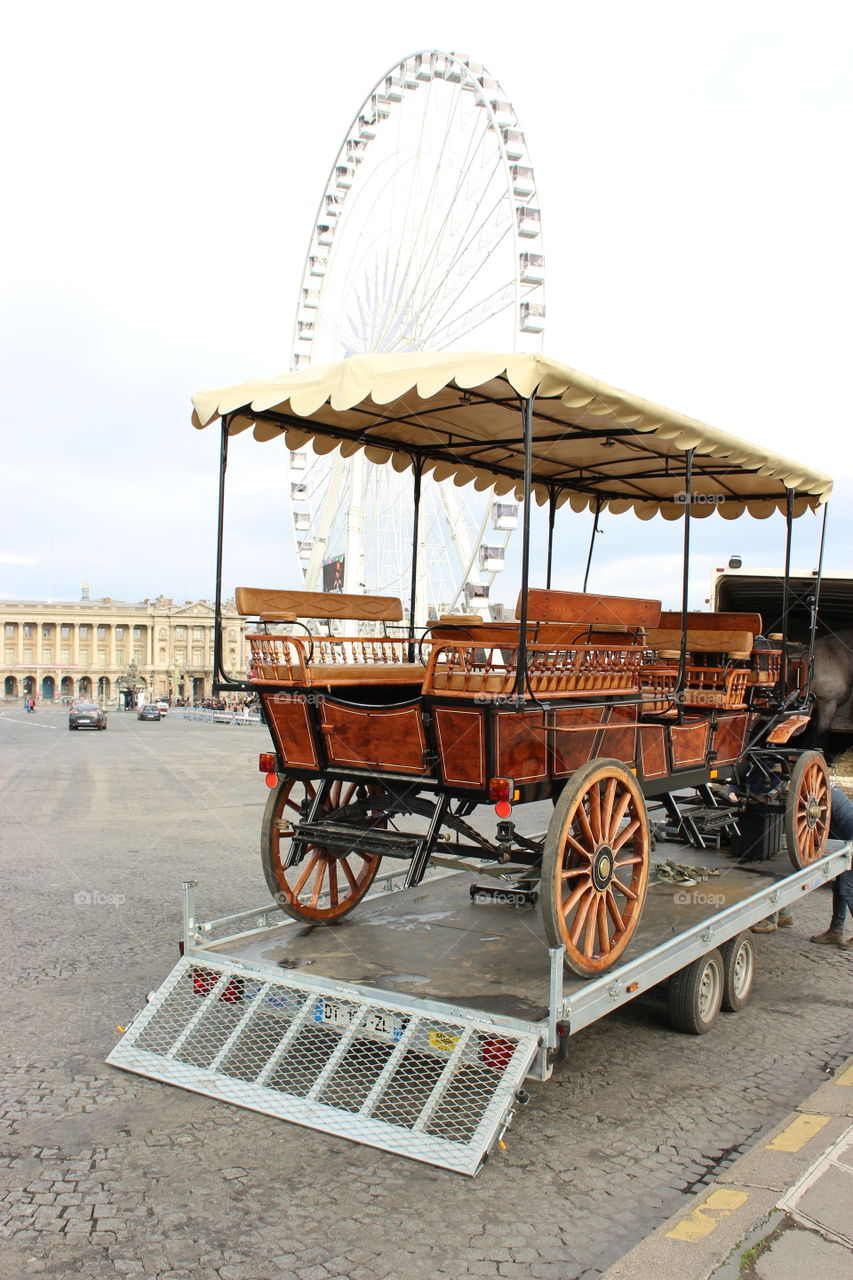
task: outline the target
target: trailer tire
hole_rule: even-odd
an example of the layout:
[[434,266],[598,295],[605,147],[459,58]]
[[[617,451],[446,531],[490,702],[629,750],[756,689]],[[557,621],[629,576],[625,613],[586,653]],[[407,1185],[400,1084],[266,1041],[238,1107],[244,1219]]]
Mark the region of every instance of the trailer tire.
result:
[[675,1030],[694,1035],[707,1034],[721,1010],[724,987],[724,967],[721,952],[715,949],[674,974],[669,981],[667,997],[670,1024]]
[[741,933],[727,942],[721,949],[724,973],[724,981],[722,1001],[722,1009],[728,1012],[738,1012],[743,1009],[751,997],[754,988],[756,968],[756,950],[755,945],[749,933]]

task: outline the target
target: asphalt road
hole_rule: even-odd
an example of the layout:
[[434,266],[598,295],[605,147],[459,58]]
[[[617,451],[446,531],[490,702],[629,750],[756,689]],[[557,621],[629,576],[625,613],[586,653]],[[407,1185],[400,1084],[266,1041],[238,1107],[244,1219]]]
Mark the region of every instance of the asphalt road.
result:
[[5,970],[0,1167],[1,1276],[142,1276],[165,1280],[301,1280],[495,1276],[590,1280],[678,1208],[685,1193],[726,1167],[755,1136],[780,1120],[853,1050],[849,1013],[850,955],[809,944],[808,936],[829,923],[829,893],[820,890],[797,907],[795,927],[759,938],[758,991],[743,1013],[724,1016],[704,1038],[670,1032],[662,1000],[653,993],[573,1037],[570,1056],[547,1083],[535,1084],[501,1151],[473,1181],[120,1072],[102,1065],[119,1032],[177,959],[181,880],[199,880],[199,912],[205,919],[266,901],[257,842],[266,794],[256,756],[269,745],[264,728],[201,724],[170,716],[157,724],[114,712],[107,731],[68,732],[62,712],[40,709],[34,716],[0,703],[0,819],[4,922],[1,945]]

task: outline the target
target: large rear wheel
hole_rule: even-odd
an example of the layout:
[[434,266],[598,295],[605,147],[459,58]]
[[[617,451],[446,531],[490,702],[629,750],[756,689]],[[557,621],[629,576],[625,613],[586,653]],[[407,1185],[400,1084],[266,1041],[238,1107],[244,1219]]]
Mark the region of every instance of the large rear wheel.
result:
[[564,946],[566,966],[581,977],[594,976],[607,970],[621,957],[637,928],[645,896],[649,869],[649,828],[644,799],[637,781],[626,766],[613,758],[592,761],[571,776],[558,800],[546,836],[542,865],[541,896],[546,936],[551,946]]
[[[261,854],[264,873],[271,894],[282,910],[297,920],[319,923],[340,919],[353,909],[371,887],[381,861],[381,855],[365,853],[358,848],[358,832],[354,830],[352,848],[328,848],[318,843],[307,843],[298,862],[287,866],[291,846],[293,825],[303,820],[316,794],[316,783],[284,777],[270,794],[262,823]],[[373,815],[367,789],[354,783],[336,780],[327,791],[318,820],[333,817],[336,824],[357,820],[361,826],[384,826],[381,802],[377,798]]]
[[787,795],[784,824],[788,855],[793,866],[798,869],[806,867],[822,856],[829,830],[831,811],[831,797],[828,770],[824,756],[819,752],[810,750],[802,752],[793,767]]

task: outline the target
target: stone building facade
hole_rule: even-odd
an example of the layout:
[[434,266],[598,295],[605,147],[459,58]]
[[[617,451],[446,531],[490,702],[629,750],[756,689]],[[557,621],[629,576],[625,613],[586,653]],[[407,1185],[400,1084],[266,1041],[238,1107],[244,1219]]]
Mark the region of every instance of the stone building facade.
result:
[[[133,604],[106,598],[90,599],[86,585],[79,602],[0,601],[0,623],[3,639],[0,690],[7,700],[31,696],[41,701],[66,697],[90,697],[106,705],[116,705],[123,689],[132,685],[145,691],[146,699],[197,702],[212,694],[214,635],[214,607],[206,600],[178,604],[163,596]],[[243,679],[249,663],[244,621],[229,601],[223,612],[223,664],[228,675]]]

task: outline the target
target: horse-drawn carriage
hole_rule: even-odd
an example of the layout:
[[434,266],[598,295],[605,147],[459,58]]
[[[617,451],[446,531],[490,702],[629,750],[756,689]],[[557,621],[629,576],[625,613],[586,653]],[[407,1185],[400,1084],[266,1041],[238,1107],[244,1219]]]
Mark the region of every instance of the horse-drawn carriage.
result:
[[[262,827],[262,866],[275,901],[292,917],[314,923],[339,921],[363,899],[384,856],[409,860],[407,885],[418,885],[435,851],[517,867],[527,889],[537,884],[547,939],[582,977],[606,971],[624,953],[637,927],[650,873],[650,833],[646,801],[697,788],[715,804],[714,782],[733,784],[739,812],[783,813],[788,854],[798,868],[821,856],[829,825],[830,789],[823,756],[787,745],[808,717],[809,660],[791,657],[784,633],[766,638],[757,614],[692,612],[687,608],[690,529],[694,516],[784,513],[789,559],[793,519],[824,504],[832,487],[829,477],[587,377],[544,357],[445,353],[362,357],[194,397],[198,427],[222,419],[217,603],[217,686],[258,692],[275,750],[260,757],[271,791]],[[251,620],[251,670],[246,681],[227,679],[222,666],[221,613],[225,477],[230,436],[252,427],[256,439],[349,454],[363,448],[371,461],[411,472],[414,520],[411,599],[265,588],[237,588],[236,609]],[[439,617],[423,630],[415,627],[420,492],[424,476],[516,496],[524,505],[520,592],[514,621],[487,621],[473,614]],[[580,578],[573,554],[555,547],[555,512],[566,503],[576,512],[624,511],[682,521],[681,609],[665,611],[660,600],[552,589],[555,565],[561,580]],[[512,820],[515,805],[553,800],[553,814],[544,837],[524,835]],[[532,583],[531,502],[547,506],[549,535],[539,584]],[[495,805],[495,834],[485,834],[471,818],[478,805]]]

